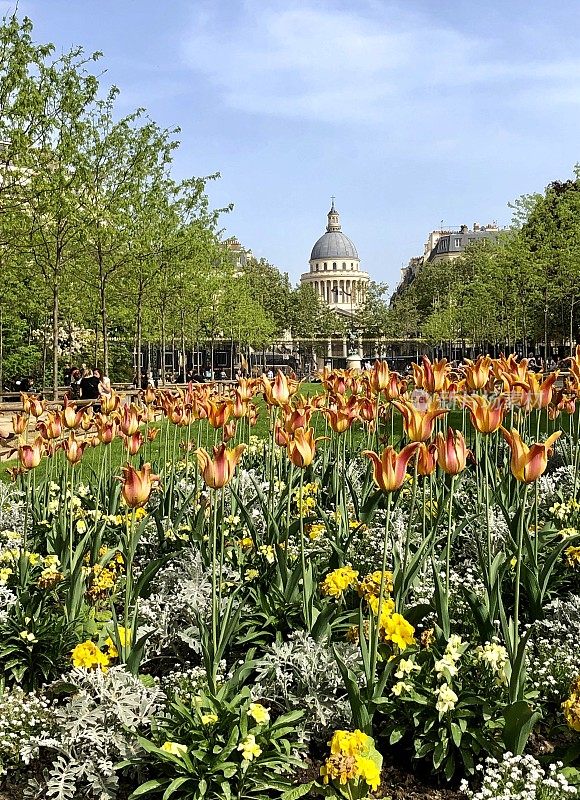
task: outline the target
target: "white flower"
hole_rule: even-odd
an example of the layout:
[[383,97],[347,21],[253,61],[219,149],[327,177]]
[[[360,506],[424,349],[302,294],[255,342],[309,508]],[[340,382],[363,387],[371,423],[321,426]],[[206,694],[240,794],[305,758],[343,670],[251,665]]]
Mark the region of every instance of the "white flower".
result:
[[435,693],[438,697],[436,705],[436,710],[441,714],[446,713],[454,708],[458,700],[458,696],[447,683],[443,683]]

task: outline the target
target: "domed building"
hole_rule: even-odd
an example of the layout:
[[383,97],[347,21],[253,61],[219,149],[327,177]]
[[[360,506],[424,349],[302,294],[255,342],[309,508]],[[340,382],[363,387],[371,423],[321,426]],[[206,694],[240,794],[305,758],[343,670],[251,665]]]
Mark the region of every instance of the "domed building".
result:
[[331,208],[327,215],[328,219],[326,231],[315,243],[310,256],[310,271],[301,275],[301,284],[310,284],[325,303],[332,309],[344,315],[352,315],[363,301],[369,279],[369,274],[360,270],[360,260],[355,245],[348,236],[342,232],[339,214],[335,207],[333,197]]

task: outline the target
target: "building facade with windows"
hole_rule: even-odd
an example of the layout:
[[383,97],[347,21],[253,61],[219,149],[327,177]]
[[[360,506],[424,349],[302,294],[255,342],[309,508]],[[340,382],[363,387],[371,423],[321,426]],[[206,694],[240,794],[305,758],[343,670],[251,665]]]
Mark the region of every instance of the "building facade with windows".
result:
[[321,299],[332,309],[344,315],[352,315],[363,302],[370,276],[360,269],[360,260],[356,247],[349,237],[342,232],[339,214],[335,207],[333,198],[331,209],[328,213],[326,231],[315,243],[311,253],[308,272],[301,275],[301,284],[310,285]]

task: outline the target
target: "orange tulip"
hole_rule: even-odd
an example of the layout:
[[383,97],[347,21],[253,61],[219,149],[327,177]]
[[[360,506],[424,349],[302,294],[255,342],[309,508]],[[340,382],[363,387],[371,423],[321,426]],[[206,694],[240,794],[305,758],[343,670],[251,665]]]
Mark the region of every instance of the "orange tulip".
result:
[[314,429],[310,427],[306,429],[302,428],[298,428],[294,431],[294,435],[288,440],[287,449],[289,460],[296,466],[300,468],[305,468],[311,464],[314,459],[316,450],[316,443],[319,439],[315,438]]
[[541,383],[535,373],[528,373],[527,382],[530,392],[531,407],[535,409],[544,409],[549,405],[552,399],[554,384],[560,372],[557,371],[549,374],[547,378]]
[[419,447],[419,442],[412,442],[404,447],[398,454],[390,444],[385,448],[380,456],[376,453],[372,451],[363,451],[362,455],[367,457],[373,462],[373,478],[378,487],[383,491],[389,493],[397,490],[403,485],[409,460],[417,451]]
[[146,462],[140,470],[135,469],[132,465],[128,464],[122,468],[123,474],[121,479],[122,485],[122,494],[125,501],[130,508],[136,508],[144,506],[147,502],[153,489],[159,483],[160,477],[151,473],[151,464]]
[[62,420],[66,428],[70,430],[75,430],[80,426],[83,415],[83,409],[77,409],[69,403],[68,399],[65,399],[65,403],[62,412]]
[[224,426],[228,420],[232,409],[232,405],[230,401],[226,401],[216,402],[209,399],[206,404],[207,418],[210,424],[214,429],[218,429]]
[[475,362],[466,358],[465,361],[467,365],[465,368],[465,381],[468,388],[472,390],[481,390],[487,385],[490,375],[492,360],[489,356],[480,356]]
[[468,395],[463,398],[463,404],[470,410],[470,417],[472,424],[477,431],[483,434],[488,434],[497,431],[502,424],[505,411],[505,397],[495,397],[490,401],[485,397],[481,395]]
[[86,431],[90,430],[94,423],[94,419],[92,410],[91,409],[85,410],[82,416],[81,421],[81,426],[82,430],[86,432]]
[[366,422],[372,422],[375,417],[375,405],[369,398],[365,397],[359,397],[358,402],[359,415],[360,419]]
[[249,404],[248,419],[249,423],[252,427],[257,424],[258,416],[258,409],[256,405],[252,403]]
[[143,400],[147,406],[151,405],[155,402],[156,398],[156,393],[154,387],[147,386],[143,393]]
[[248,409],[248,401],[244,399],[242,394],[240,390],[237,388],[234,392],[234,396],[232,406],[232,414],[235,419],[240,419],[246,416]]
[[139,429],[140,419],[140,413],[138,408],[133,404],[130,406],[124,406],[119,413],[119,425],[121,432],[127,436],[131,436],[133,434]]
[[309,424],[312,414],[312,407],[308,404],[304,404],[293,408],[289,405],[283,407],[283,424],[284,430],[291,435],[298,427],[306,428]]
[[105,396],[101,397],[101,411],[105,414],[109,414],[118,409],[120,405],[121,399],[120,395],[113,390],[109,396]]
[[236,419],[231,419],[227,424],[223,426],[223,441],[227,443],[234,438],[236,431]]
[[24,413],[17,413],[12,416],[12,425],[14,433],[18,435],[24,434],[26,432],[28,424],[28,416]]
[[62,423],[60,413],[56,412],[49,412],[47,415],[46,421],[38,421],[36,425],[37,430],[39,430],[44,439],[51,440],[58,439],[62,433]]
[[413,363],[412,366],[416,388],[421,388],[431,394],[438,393],[446,388],[449,370],[450,369],[446,359],[433,362],[425,355],[422,358],[422,366]]
[[104,444],[110,444],[116,436],[117,430],[117,424],[114,419],[110,419],[102,415],[97,415],[95,421],[99,441]]
[[67,459],[73,466],[81,461],[84,451],[88,445],[88,441],[80,442],[76,439],[75,431],[71,431],[68,439],[63,442],[62,446],[65,452],[65,453]]
[[373,392],[377,394],[386,389],[389,385],[391,378],[389,367],[386,361],[379,361],[377,358],[368,373],[369,384]]
[[349,429],[358,417],[358,399],[355,395],[351,395],[347,401],[340,395],[335,398],[335,400],[324,412],[328,419],[331,429],[337,433],[342,433]]
[[423,442],[419,443],[417,462],[417,470],[420,475],[427,476],[433,473],[436,467],[438,454],[436,445],[432,443],[428,445]]
[[462,434],[458,431],[448,428],[445,436],[440,432],[436,438],[436,444],[438,456],[438,462],[444,472],[453,476],[458,474],[464,470],[466,465],[467,456],[469,452]]
[[143,445],[144,439],[143,435],[141,431],[137,431],[129,436],[122,434],[123,440],[127,449],[128,454],[132,456],[136,455],[139,451]]
[[263,395],[266,402],[269,406],[276,405],[282,406],[287,405],[296,388],[279,369],[272,384],[267,377],[262,376]]
[[246,447],[246,444],[240,444],[236,447],[229,450],[223,442],[218,446],[213,446],[213,460],[204,448],[199,448],[195,451],[202,474],[205,482],[208,487],[214,489],[218,489],[222,488],[228,484],[234,475],[235,469],[241,458],[242,454]]
[[21,464],[25,469],[30,470],[36,468],[40,463],[45,450],[44,442],[41,436],[37,436],[32,444],[20,443],[18,449],[18,457]]
[[448,409],[443,409],[439,407],[436,401],[432,402],[427,410],[423,411],[415,406],[409,399],[399,401],[393,401],[393,406],[399,410],[403,417],[403,422],[405,431],[409,439],[414,442],[425,441],[432,435],[435,419],[448,413]]
[[247,402],[253,398],[255,387],[255,381],[250,379],[238,378],[238,386],[235,392],[239,395],[242,402]]
[[153,442],[157,437],[160,432],[160,428],[149,428],[147,431],[147,439],[149,442]]
[[512,428],[511,433],[502,427],[501,432],[511,451],[511,460],[510,464],[512,473],[517,480],[526,483],[531,483],[541,476],[546,469],[549,450],[554,443],[561,435],[563,431],[557,431],[552,434],[542,443],[535,443],[530,446],[523,442],[518,431]]
[[577,386],[580,386],[580,345],[576,345],[575,356],[565,359],[571,363],[569,368],[574,383],[575,382]]

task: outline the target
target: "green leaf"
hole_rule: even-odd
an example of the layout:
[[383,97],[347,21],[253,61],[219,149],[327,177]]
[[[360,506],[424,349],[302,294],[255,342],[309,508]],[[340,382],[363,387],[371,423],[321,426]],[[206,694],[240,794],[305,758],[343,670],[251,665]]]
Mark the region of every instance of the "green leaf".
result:
[[308,783],[302,784],[284,792],[281,796],[281,800],[298,800],[303,797],[307,795],[315,784],[315,781],[311,781]]
[[146,782],[140,786],[130,795],[129,800],[133,798],[142,796],[151,792],[156,791],[162,788],[168,784],[168,779],[160,780],[162,779],[155,779]]
[[542,716],[541,712],[533,709],[531,705],[524,700],[520,700],[509,705],[504,712],[505,726],[502,734],[502,738],[507,748],[516,755],[521,755],[525,748],[528,739],[536,723]]
[[173,780],[167,787],[163,795],[162,800],[168,800],[175,791],[189,781],[192,780],[189,776],[182,776]]

